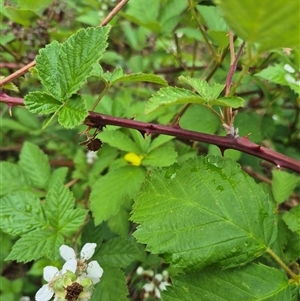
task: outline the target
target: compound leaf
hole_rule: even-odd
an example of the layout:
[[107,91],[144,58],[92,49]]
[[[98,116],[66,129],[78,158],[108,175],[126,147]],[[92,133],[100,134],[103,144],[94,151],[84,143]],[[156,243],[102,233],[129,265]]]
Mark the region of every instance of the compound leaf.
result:
[[132,220],[140,224],[134,234],[138,241],[147,245],[147,250],[156,254],[162,254],[167,261],[177,267],[196,269],[214,264],[226,268],[243,265],[262,255],[274,240],[277,233],[274,226],[275,216],[272,210],[273,206],[267,193],[249,176],[241,170],[240,166],[229,159],[224,159],[217,157],[209,156],[205,158],[196,158],[184,162],[181,167],[164,169],[155,171],[147,178],[135,199],[133,210]]
[[164,87],[166,88],[161,88],[157,93],[153,95],[147,103],[145,109],[145,114],[151,113],[152,112],[160,107],[171,106],[171,105],[191,103],[196,103],[201,104],[205,103],[205,100],[196,94],[186,89],[175,87]]

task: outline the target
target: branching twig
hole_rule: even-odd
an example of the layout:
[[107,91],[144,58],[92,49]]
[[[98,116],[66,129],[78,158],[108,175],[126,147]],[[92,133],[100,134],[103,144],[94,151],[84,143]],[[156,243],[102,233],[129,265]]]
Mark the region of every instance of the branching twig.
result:
[[132,128],[148,134],[162,134],[174,136],[178,138],[192,140],[217,145],[223,153],[227,149],[235,149],[265,160],[274,164],[279,168],[283,167],[294,171],[300,174],[300,162],[294,159],[267,148],[251,142],[247,137],[234,138],[230,137],[222,137],[215,135],[211,135],[183,129],[177,126],[165,126],[152,123],[148,123],[132,120],[100,114],[93,112],[89,112],[89,114],[85,121],[85,124],[91,127],[101,127],[107,125],[115,125],[127,128]]
[[[300,173],[300,162],[294,159],[267,148],[251,142],[247,137],[234,138],[230,137],[222,137],[215,135],[206,134],[182,129],[178,125],[174,126],[167,126],[143,122],[106,115],[93,112],[90,112],[84,123],[90,127],[99,128],[108,125],[115,125],[127,128],[132,128],[148,134],[163,134],[173,136],[182,139],[187,139],[212,144],[216,145],[221,149],[222,153],[227,149],[235,149],[265,160],[274,164],[279,168],[283,167],[291,170]],[[19,98],[10,97],[5,94],[0,94],[0,102],[7,103],[11,107],[15,105],[24,105],[23,99]]]

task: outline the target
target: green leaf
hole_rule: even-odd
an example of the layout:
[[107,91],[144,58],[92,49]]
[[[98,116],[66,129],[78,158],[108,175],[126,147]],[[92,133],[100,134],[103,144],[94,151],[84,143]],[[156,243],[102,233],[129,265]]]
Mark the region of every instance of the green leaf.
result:
[[38,114],[48,114],[53,113],[60,109],[61,108],[63,104],[51,95],[46,93],[43,93],[38,91],[36,92],[32,92],[26,95],[24,99],[24,103],[26,107],[30,112]]
[[43,229],[33,231],[23,236],[15,243],[10,254],[5,260],[15,260],[18,262],[27,262],[41,258],[45,256],[53,260],[57,259],[57,255],[59,247],[65,242],[63,236],[50,230]]
[[299,234],[300,236],[300,205],[298,205],[294,207],[289,211],[284,213],[282,217],[282,218],[287,225],[290,230]]
[[273,178],[272,181],[272,190],[274,198],[277,203],[281,203],[285,201],[292,193],[294,189],[299,182],[299,178],[296,175],[288,173],[284,171],[280,170],[273,170],[272,173]]
[[239,269],[219,270],[213,268],[180,275],[172,279],[172,286],[168,286],[166,291],[162,292],[162,297],[164,301],[175,301],[179,300],[183,301],[198,300],[229,301],[255,301],[257,300],[272,301],[292,300],[292,287],[289,283],[285,273],[277,269],[259,264],[252,263]]
[[144,165],[159,167],[164,167],[169,166],[176,162],[176,159],[178,155],[174,148],[170,147],[160,147],[151,151],[143,158],[142,163]]
[[17,165],[9,162],[0,162],[0,170],[3,176],[1,177],[0,186],[0,196],[3,196],[17,190],[29,190],[31,187],[31,182],[24,171]]
[[34,187],[44,189],[46,188],[50,175],[50,165],[48,161],[48,156],[37,146],[31,143],[26,141],[23,146],[20,155],[19,165],[26,174],[32,181]]
[[183,162],[181,167],[174,168],[172,167],[155,171],[147,178],[139,193],[136,195],[133,210],[132,220],[140,224],[134,234],[138,241],[147,245],[147,250],[155,254],[164,254],[164,258],[174,266],[194,269],[201,268],[213,264],[226,268],[243,265],[262,255],[273,242],[276,237],[277,232],[274,226],[275,220],[272,203],[269,199],[269,195],[249,176],[241,170],[240,166],[231,160],[218,157],[209,156],[205,158],[202,157]]
[[60,124],[67,128],[73,128],[78,125],[82,123],[88,114],[87,105],[86,107],[86,102],[80,95],[76,95],[71,98],[72,99],[67,99],[62,108],[59,112],[59,115],[58,120]]
[[112,215],[114,215],[119,211],[120,207],[123,203],[125,197],[132,197],[138,190],[145,177],[145,171],[142,167],[126,166],[110,172],[103,176],[99,178],[97,182],[93,185],[90,198],[91,206],[91,210],[93,214],[95,221],[96,225],[107,219]]
[[49,179],[47,188],[49,189],[57,182],[64,183],[66,177],[68,172],[68,168],[66,167],[62,167],[55,169],[53,173],[50,175],[50,179]]
[[167,86],[167,81],[162,78],[161,77],[154,74],[136,73],[132,73],[134,74],[127,74],[122,76],[117,79],[112,81],[112,83],[123,82],[148,82],[158,84],[165,86]]
[[61,45],[57,41],[53,41],[50,45],[49,43],[44,49],[39,50],[39,55],[36,56],[36,69],[43,86],[57,99],[63,100],[63,93],[61,85],[61,80],[60,75],[58,70],[59,58],[59,54],[61,49]]
[[127,294],[128,296],[128,292],[126,284],[126,279],[124,274],[121,270],[117,268],[107,267],[103,266],[103,271],[104,269],[103,275],[99,284],[97,284],[95,289],[90,300],[93,301],[100,301],[98,300],[107,301],[128,301]]
[[105,130],[98,134],[98,136],[101,141],[108,144],[113,147],[115,147],[119,149],[124,151],[129,152],[141,153],[141,149],[125,134],[122,132],[118,130]]
[[210,102],[210,105],[215,105],[229,107],[236,108],[243,107],[245,101],[241,97],[237,97],[234,96],[230,97],[225,97],[216,99]]
[[150,147],[148,149],[149,152],[162,145],[174,139],[174,137],[166,135],[158,135],[151,143]]
[[81,29],[75,34],[70,37],[67,41],[62,44],[59,60],[58,69],[60,75],[63,97],[69,98],[74,93],[76,93],[81,86],[86,80],[92,70],[94,63],[99,61],[108,44],[106,43],[110,27],[107,26],[93,28]]
[[95,63],[99,61],[107,46],[106,40],[109,31],[109,27],[97,27],[95,28],[89,28],[80,30],[61,45],[57,42],[53,42],[49,45],[42,49],[36,59],[36,67],[42,83],[47,90],[56,98],[60,100],[64,100],[70,98],[72,94],[76,93],[90,74]]
[[204,80],[202,79],[197,79],[188,77],[180,76],[179,79],[180,81],[185,83],[189,85],[199,93],[199,95],[209,103],[213,100],[217,99],[220,94],[225,87],[225,85],[214,83],[210,85]]
[[272,0],[262,0],[258,2],[250,0],[240,1],[239,0],[225,1],[217,0],[216,2],[220,7],[224,17],[230,26],[238,36],[245,40],[251,45],[258,43],[260,52],[283,47],[298,47],[300,43],[300,36],[298,32],[299,21],[299,5],[298,1]]
[[104,243],[101,247],[100,252],[97,253],[97,260],[102,264],[106,266],[111,266],[123,268],[127,267],[131,263],[136,260],[140,252],[136,245],[132,240],[120,237],[115,238],[111,239]]
[[19,0],[20,8],[23,9],[27,9],[36,12],[37,14],[41,14],[53,1],[54,3],[54,0],[38,0],[40,1],[32,0],[21,0],[20,2]]
[[17,191],[9,194],[1,199],[0,205],[1,227],[4,232],[14,235],[20,235],[26,233],[33,230],[37,228],[45,227],[46,223],[40,199],[34,194],[30,192],[26,191]]
[[45,209],[45,213],[46,217],[52,228],[64,235],[69,235],[79,229],[86,217],[87,211],[83,209],[74,209],[75,201],[73,194],[60,182],[56,182],[51,188],[48,193],[46,198]]
[[261,71],[255,74],[255,75],[268,80],[275,83],[283,85],[286,85],[287,83],[284,77],[286,74],[287,73],[285,69],[280,64],[276,64],[273,66],[269,66]]
[[38,15],[31,10],[27,10],[19,9],[9,6],[5,6],[3,9],[3,14],[8,17],[8,18],[14,22],[22,25],[26,27],[28,27],[32,24],[33,20],[38,18]]
[[221,122],[220,124],[220,119],[210,110],[206,107],[199,105],[198,105],[193,104],[189,106],[184,115],[180,118],[179,123],[182,128],[194,131],[202,132],[203,133],[214,134],[220,128]]
[[205,103],[205,100],[194,93],[186,89],[175,87],[164,87],[166,88],[161,88],[157,93],[153,95],[147,103],[145,109],[145,114],[151,113],[160,107],[164,107],[179,104],[196,103],[201,104]]

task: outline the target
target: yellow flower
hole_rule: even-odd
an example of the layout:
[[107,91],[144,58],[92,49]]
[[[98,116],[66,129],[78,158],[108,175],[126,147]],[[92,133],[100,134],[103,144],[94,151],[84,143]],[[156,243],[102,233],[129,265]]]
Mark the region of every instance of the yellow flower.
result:
[[135,153],[130,152],[128,153],[124,156],[124,159],[130,163],[135,166],[139,166],[140,165],[142,160],[144,157],[141,155],[139,155]]

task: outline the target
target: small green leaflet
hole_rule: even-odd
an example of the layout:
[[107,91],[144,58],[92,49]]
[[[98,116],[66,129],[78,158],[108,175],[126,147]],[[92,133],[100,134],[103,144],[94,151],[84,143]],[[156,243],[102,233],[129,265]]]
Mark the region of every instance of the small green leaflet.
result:
[[293,174],[280,170],[273,170],[272,173],[272,190],[274,198],[277,203],[281,203],[285,201],[292,193],[295,188],[299,182],[299,177]]
[[244,267],[238,269],[218,270],[214,268],[197,271],[190,273],[182,274],[176,277],[172,278],[172,286],[168,286],[166,291],[161,292],[163,301],[197,301],[201,300],[226,301],[255,301],[259,300],[270,301],[292,301],[293,291],[298,287],[294,284],[289,284],[288,280],[284,272],[264,265],[252,263]]
[[262,255],[275,240],[277,233],[274,225],[276,217],[273,212],[273,206],[268,194],[245,173],[241,170],[240,166],[231,160],[218,157],[209,156],[206,158],[202,157],[183,162],[181,167],[164,169],[153,171],[147,178],[135,199],[133,210],[132,220],[139,225],[134,235],[140,243],[147,244],[147,250],[155,254],[162,254],[166,261],[177,267],[196,269],[215,264],[225,268],[243,265]]
[[194,103],[197,104],[205,104],[209,106],[215,105],[236,108],[244,106],[244,101],[242,98],[233,96],[231,97],[226,97],[218,98],[225,86],[220,84],[214,83],[209,85],[205,80],[201,79],[197,79],[181,76],[178,79],[182,82],[191,86],[197,93],[191,91],[183,88],[173,87],[166,87],[162,88],[156,93],[152,95],[152,96],[146,105],[145,110],[146,114],[150,113],[154,111],[160,107],[182,104]]
[[282,218],[290,230],[299,234],[300,236],[300,205],[298,205],[294,207],[289,211],[284,213],[282,217]]

